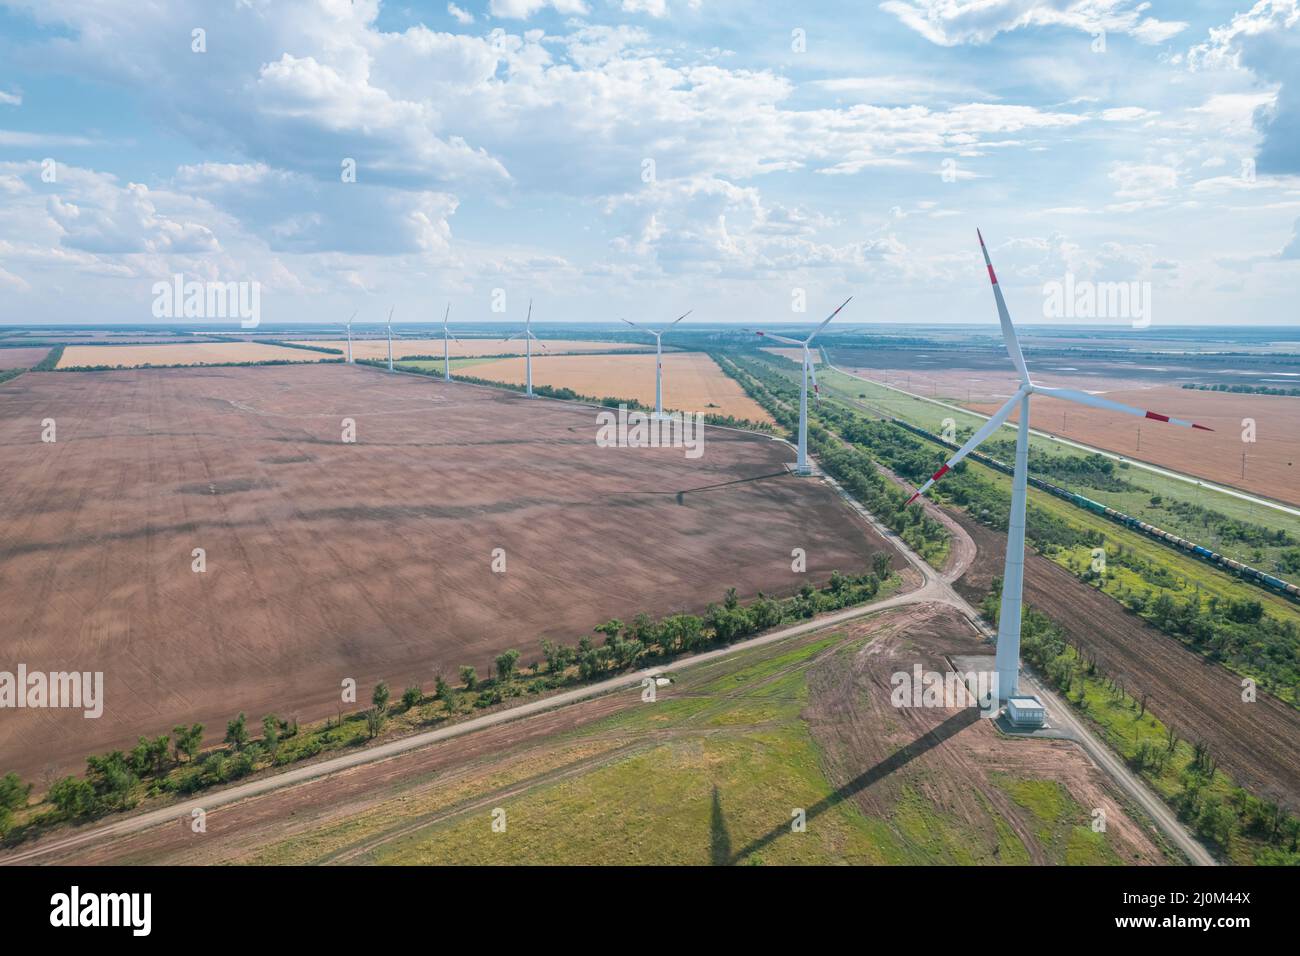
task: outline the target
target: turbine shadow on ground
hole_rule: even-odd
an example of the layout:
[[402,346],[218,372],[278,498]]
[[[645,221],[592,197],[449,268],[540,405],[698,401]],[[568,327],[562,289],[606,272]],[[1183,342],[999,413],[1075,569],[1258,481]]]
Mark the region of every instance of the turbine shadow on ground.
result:
[[722,808],[719,790],[715,783],[712,792],[712,806],[710,832],[710,859],[711,865],[720,866],[730,865],[734,860],[732,853],[732,844],[724,813]]
[[[809,821],[890,775],[979,720],[981,712],[975,708],[964,708],[918,738],[839,788],[805,810],[805,820]],[[727,862],[734,864],[761,850],[782,836],[791,832],[789,821],[783,821],[762,837],[744,847]],[[714,802],[715,822],[720,814],[719,798],[715,787]]]

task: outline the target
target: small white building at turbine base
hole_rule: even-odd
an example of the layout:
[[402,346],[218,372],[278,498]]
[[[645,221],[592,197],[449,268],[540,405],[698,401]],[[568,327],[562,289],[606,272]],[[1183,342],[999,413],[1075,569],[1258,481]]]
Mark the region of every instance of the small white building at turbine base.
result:
[[1008,721],[1018,729],[1034,729],[1041,728],[1046,720],[1046,711],[1044,706],[1036,697],[1027,695],[1019,695],[1008,698],[1006,706],[1006,713]]

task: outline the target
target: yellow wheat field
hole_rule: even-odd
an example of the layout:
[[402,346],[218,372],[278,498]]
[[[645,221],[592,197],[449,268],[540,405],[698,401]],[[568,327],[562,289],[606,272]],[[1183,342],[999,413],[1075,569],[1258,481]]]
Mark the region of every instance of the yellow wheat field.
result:
[[146,365],[194,365],[281,360],[300,362],[311,362],[338,357],[324,353],[251,342],[214,342],[201,343],[137,345],[66,346],[57,367],[61,369],[90,366],[113,366],[136,367]]
[[[533,359],[533,384],[570,388],[582,395],[631,399],[653,407],[655,395],[655,360],[653,355],[540,356],[535,353]],[[666,409],[727,415],[758,421],[771,422],[771,417],[706,354],[694,352],[664,353],[663,360],[663,404]],[[521,357],[481,363],[465,370],[469,376],[514,384],[525,382],[525,360]]]
[[[494,338],[490,339],[465,339],[450,342],[450,354],[454,359],[487,355],[523,354],[524,346],[518,339],[506,342]],[[618,350],[645,350],[647,346],[574,340],[545,340],[546,348],[554,353]],[[442,339],[395,339],[393,343],[393,358],[422,355],[442,358],[444,345]],[[386,359],[388,355],[386,338],[353,339],[353,359]],[[346,339],[332,340],[305,340],[298,344],[337,349],[346,352]],[[535,341],[533,350],[536,355],[541,350]]]

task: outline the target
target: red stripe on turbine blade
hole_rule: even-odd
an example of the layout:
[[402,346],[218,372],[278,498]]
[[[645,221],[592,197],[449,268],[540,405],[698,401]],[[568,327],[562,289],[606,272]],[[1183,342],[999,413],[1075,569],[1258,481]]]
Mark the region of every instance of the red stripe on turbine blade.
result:
[[1148,411],[1144,414],[1146,418],[1163,422],[1168,422],[1170,421],[1169,417],[1152,411]]
[[991,264],[987,265],[988,271],[992,284],[996,285],[998,280],[997,279],[993,268]]
[[945,464],[942,468],[937,471],[932,477],[931,481],[936,481],[949,471],[949,465]]
[[905,504],[905,507],[910,506],[910,504],[918,498],[920,494],[919,490],[911,496]]
[[1210,431],[1215,431],[1212,428],[1198,424],[1194,423],[1192,425],[1193,430],[1194,429]]
[[984,242],[981,231],[977,227],[977,234],[980,243],[983,248]]

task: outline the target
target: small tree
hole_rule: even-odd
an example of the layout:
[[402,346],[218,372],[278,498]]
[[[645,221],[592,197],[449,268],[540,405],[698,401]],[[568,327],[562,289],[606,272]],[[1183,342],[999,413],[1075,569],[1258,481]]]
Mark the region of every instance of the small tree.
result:
[[155,738],[139,737],[137,745],[131,752],[131,765],[134,772],[139,775],[159,775],[166,769],[170,743],[169,737],[165,734]]
[[478,682],[476,670],[473,666],[460,666],[459,672],[461,680],[468,690],[472,691],[476,689]]
[[173,740],[174,756],[177,762],[181,762],[182,755],[188,761],[192,761],[198,752],[200,747],[203,731],[203,724],[195,723],[188,727],[184,724],[173,727]]
[[872,558],[872,564],[873,572],[879,580],[884,581],[888,579],[891,569],[891,559],[889,554],[885,552],[876,552]]
[[511,649],[506,651],[497,657],[495,662],[498,679],[503,683],[507,683],[513,679],[520,654],[518,650]]
[[189,726],[179,725],[173,728],[174,743],[173,741],[175,759],[179,764],[182,754],[188,760],[193,760],[198,751],[201,741],[203,730],[203,724],[196,723]]
[[386,712],[390,696],[390,689],[386,682],[382,681],[376,685],[372,694],[372,702],[374,709],[382,713]]
[[93,788],[95,809],[125,809],[133,804],[132,791],[137,779],[126,756],[121,750],[115,750],[102,755],[87,756],[87,777]]
[[436,676],[435,683],[435,694],[436,698],[443,702],[446,708],[449,712],[455,709],[455,694],[453,689],[440,673]]
[[409,710],[419,704],[423,696],[421,689],[417,686],[409,686],[404,691],[401,698],[404,709]]
[[572,648],[543,639],[542,644],[543,654],[547,662],[548,672],[554,675],[559,675],[572,664],[574,657],[574,652]]
[[47,798],[65,817],[74,818],[90,814],[94,811],[96,800],[94,788],[90,781],[72,776],[67,776],[57,781],[48,789]]
[[11,824],[14,812],[26,806],[31,788],[31,784],[23,784],[17,774],[10,772],[0,779],[0,836],[4,835],[8,830]]
[[366,712],[366,722],[368,735],[372,739],[377,736],[382,729],[384,721],[384,713],[377,708],[372,708]]
[[279,719],[273,713],[263,716],[262,723],[264,744],[269,754],[274,757],[278,748],[280,737]]
[[236,718],[228,722],[224,742],[237,751],[241,750],[247,745],[249,738],[245,713],[240,712]]

